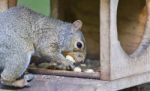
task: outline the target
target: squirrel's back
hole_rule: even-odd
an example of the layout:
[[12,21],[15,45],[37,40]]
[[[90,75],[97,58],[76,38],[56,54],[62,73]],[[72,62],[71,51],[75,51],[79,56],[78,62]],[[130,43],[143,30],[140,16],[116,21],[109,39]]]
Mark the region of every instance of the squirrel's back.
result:
[[[32,10],[25,7],[18,6],[13,8],[12,8],[2,13],[0,13],[0,32],[4,31],[5,29],[5,32],[8,31],[6,32],[11,31],[9,32],[14,31],[20,33],[22,33],[24,35],[27,33],[25,32],[35,31],[34,29],[33,31],[35,24],[39,23],[37,24],[40,24],[36,26],[38,26],[42,25],[42,27],[46,27],[48,26],[53,28],[62,26],[63,25],[67,25],[67,27],[71,27],[72,24],[71,23],[67,23],[59,20],[48,17],[33,11]],[[46,26],[43,26],[44,25]]]
[[35,12],[27,8],[23,7],[17,7],[19,6],[12,8],[6,11],[7,12],[0,13],[0,36],[1,40],[0,41],[0,45],[3,45],[4,41],[5,41],[8,46],[8,44],[13,44],[8,39],[8,38],[11,39],[21,42],[26,42],[32,44],[34,43],[32,42],[38,41],[38,37],[45,37],[44,33],[49,34],[50,38],[51,36],[51,41],[53,41],[53,39],[57,39],[62,46],[64,40],[68,41],[72,35],[73,32],[75,32],[74,29],[72,29],[73,24],[65,22],[45,16],[41,14]]

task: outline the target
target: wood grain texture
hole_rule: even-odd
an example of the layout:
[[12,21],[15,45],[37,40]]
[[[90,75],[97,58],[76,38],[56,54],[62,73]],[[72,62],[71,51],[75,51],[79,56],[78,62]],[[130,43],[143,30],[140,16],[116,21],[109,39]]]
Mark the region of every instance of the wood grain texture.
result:
[[120,42],[122,47],[127,54],[132,54],[138,47],[143,37],[144,32],[145,28],[145,26],[147,19],[147,15],[146,0],[120,0],[118,4],[117,15],[117,26],[118,34],[118,38]]
[[29,68],[28,71],[35,74],[41,74],[50,75],[61,76],[72,77],[85,78],[96,79],[100,79],[100,75],[99,72],[90,73],[82,72],[67,71],[63,70],[52,70],[48,69],[36,68]]
[[111,76],[110,69],[110,25],[109,21],[110,23],[110,19],[109,15],[110,17],[110,12],[109,7],[110,7],[109,5],[110,1],[108,0],[101,0],[100,5],[101,3],[100,8],[100,49],[101,55],[100,53],[100,58],[101,62],[100,60],[101,72],[100,70],[101,75],[101,79],[106,80],[110,79],[110,74]]
[[[75,88],[71,91],[79,90],[83,91],[83,89],[87,89],[87,88],[91,89],[88,91],[114,91],[126,88],[145,83],[150,82],[150,74],[145,72],[150,72],[150,64],[149,60],[150,54],[149,41],[150,37],[149,33],[150,27],[149,25],[150,21],[149,22],[150,16],[150,0],[147,0],[148,17],[142,16],[141,17],[145,19],[139,19],[144,21],[138,21],[139,26],[133,24],[134,26],[138,26],[134,30],[138,29],[135,33],[139,34],[140,37],[132,37],[138,39],[136,40],[129,40],[133,38],[129,35],[127,34],[133,33],[134,36],[134,32],[128,32],[124,34],[123,30],[118,30],[121,29],[125,29],[118,25],[117,26],[117,12],[118,0],[101,0],[100,7],[100,39],[100,47],[101,55],[100,53],[101,59],[101,79],[104,80],[113,80],[111,81],[107,81],[91,80],[87,79],[71,78],[60,77],[44,76],[40,76],[35,79],[32,83],[33,83],[33,87],[32,88],[22,89],[24,91],[35,91],[39,90],[44,91],[50,90],[59,91],[62,87],[63,91],[70,91],[71,87]],[[78,11],[78,9],[72,8],[69,10],[74,12],[66,16],[62,16],[65,20],[68,16],[75,15],[71,18],[72,19],[68,18],[67,19],[72,21],[73,20],[78,18],[85,19],[84,15],[83,17],[82,11]],[[0,4],[3,3],[4,4],[0,5],[0,10],[4,11],[8,9],[9,5],[11,6],[15,6],[15,1],[8,5],[8,2],[1,0]],[[53,11],[53,16],[59,17],[58,16],[59,9],[58,11],[59,6],[57,6],[58,1],[53,0],[57,3],[53,7],[55,11],[54,13]],[[99,53],[96,49],[97,52],[94,52],[90,54],[92,55],[99,55]],[[128,26],[132,28],[132,26],[125,25],[127,26],[121,25],[124,26],[128,31]],[[86,36],[89,40],[93,41],[92,37]],[[86,24],[87,22],[87,27],[89,22],[91,19],[87,19]],[[128,43],[133,43],[132,49],[131,47],[130,49],[130,44]],[[126,54],[128,53],[133,53],[131,52],[136,51],[131,55]],[[146,18],[148,18],[148,20],[145,25]],[[94,35],[98,32],[99,35],[99,32],[96,28],[96,32],[97,31]],[[91,31],[91,30],[87,31],[90,35]],[[126,36],[130,38],[124,39],[126,38],[122,36]],[[143,8],[143,12],[145,13],[145,8]],[[42,85],[44,84],[44,86],[42,87],[38,87]],[[118,40],[118,38],[121,42],[121,45]],[[64,6],[67,7],[71,7],[73,6]],[[66,13],[68,9],[69,8],[66,8]],[[73,13],[78,12],[77,14],[73,14]],[[91,49],[94,47],[88,47]],[[117,30],[121,32],[118,33]],[[97,19],[99,18],[95,18],[93,19]],[[93,42],[91,43],[95,43],[97,42]],[[133,21],[136,20],[135,18]],[[86,27],[85,30],[83,31],[86,31]],[[126,50],[127,48],[127,51],[123,51]],[[56,82],[59,81],[60,83]],[[121,14],[120,17],[122,17]],[[138,18],[137,15],[136,18]],[[67,0],[65,1],[68,2]],[[87,10],[82,10],[85,11]],[[120,27],[119,29],[117,28]],[[142,38],[143,35],[143,40]],[[71,82],[74,81],[73,83]],[[91,82],[93,83],[88,83]]]
[[[77,78],[65,77],[56,76],[40,75],[36,75],[35,79],[32,82],[31,80],[31,85],[32,87],[21,89],[17,89],[20,91],[114,91],[123,90],[123,89],[131,87],[145,83],[150,82],[150,73],[144,73],[142,74],[136,75],[123,78],[111,81],[104,81],[100,80],[86,79]],[[138,89],[130,89],[129,91],[138,91]],[[129,90],[125,90],[127,91]]]
[[52,17],[58,18],[59,12],[58,13],[59,9],[59,3],[58,5],[59,1],[60,0],[49,0],[52,2],[50,6],[51,14]]
[[[105,2],[102,0],[101,1],[101,3],[105,4],[103,5],[107,4],[110,6],[105,9],[109,11],[107,12],[111,14],[108,16],[106,14],[106,18],[107,16],[109,20],[110,18],[109,22],[108,20],[103,21],[104,23],[108,23],[110,27],[109,31],[105,30],[106,34],[107,32],[111,33],[106,35],[107,37],[105,38],[109,39],[108,43],[103,44],[100,46],[102,49],[109,45],[110,45],[110,53],[106,53],[107,54],[111,54],[106,56],[109,58],[110,56],[110,60],[107,63],[105,61],[108,61],[106,60],[101,60],[101,64],[104,62],[107,64],[105,64],[102,66],[101,67],[101,71],[104,72],[110,72],[110,78],[107,80],[112,80],[121,78],[133,75],[136,75],[141,73],[148,72],[150,71],[150,63],[149,59],[150,55],[149,39],[150,25],[150,17],[149,12],[150,6],[150,2],[147,0],[146,6],[148,9],[148,18],[146,23],[145,30],[142,41],[138,48],[137,49],[132,55],[128,55],[123,49],[118,40],[117,25],[117,12],[118,0],[110,0],[110,3],[106,2]],[[103,70],[103,67],[105,67],[108,66],[111,68],[109,69],[107,69]],[[101,51],[102,54],[104,54],[105,52],[106,51]],[[102,75],[101,78],[105,80],[105,77],[104,79]],[[103,38],[104,35],[102,35],[101,38]],[[102,29],[101,32],[102,33],[103,33]],[[105,39],[101,39],[102,41]],[[104,73],[100,74],[103,75],[103,74]],[[111,38],[106,38],[109,37]],[[107,28],[107,25],[106,26]],[[101,57],[102,59],[102,56]]]
[[8,8],[15,7],[17,4],[17,0],[8,0]]
[[[96,20],[100,20],[100,40],[100,46],[95,46],[95,44],[99,42],[93,40],[98,38],[93,36],[99,36],[95,33],[99,33],[99,30],[96,29],[96,30],[89,27],[84,27],[83,30],[84,33],[86,37],[87,42],[87,46],[89,43],[88,52],[88,56],[100,55],[98,51],[97,53],[98,47],[100,47],[100,53],[101,59],[100,63],[101,67],[101,79],[105,80],[116,79],[124,77],[141,73],[149,71],[149,65],[150,65],[148,60],[149,56],[149,49],[148,47],[145,50],[145,42],[147,47],[148,45],[149,45],[147,41],[148,41],[149,32],[146,30],[149,30],[149,25],[146,18],[148,18],[146,10],[146,6],[150,6],[145,4],[143,0],[139,0],[139,2],[136,2],[136,0],[128,1],[130,0],[126,1],[118,2],[118,0],[101,0],[100,3],[100,10],[99,8],[100,15],[100,19],[96,17],[97,13],[95,13],[97,9],[97,4],[92,4],[91,2],[83,0],[78,1],[78,0],[75,1],[71,0],[70,1],[66,0],[63,0],[56,4],[58,4],[58,9],[60,18],[68,21],[72,21],[76,19],[82,19],[84,22],[85,26],[89,26],[93,24],[99,24]],[[132,6],[128,6],[133,8],[133,10],[129,12],[129,17],[127,11],[123,9],[123,6],[127,5],[131,5],[130,4],[131,1]],[[90,7],[86,7],[87,5],[91,5]],[[94,46],[89,44],[93,44],[94,42]],[[118,6],[117,8],[118,4],[119,2],[119,8]],[[132,55],[127,55],[130,54],[133,53]],[[93,17],[94,18],[90,18],[88,17]],[[87,2],[86,4],[83,2]],[[93,32],[93,35],[89,35],[92,34]],[[143,36],[143,41],[142,39]],[[91,52],[94,51],[96,52]]]

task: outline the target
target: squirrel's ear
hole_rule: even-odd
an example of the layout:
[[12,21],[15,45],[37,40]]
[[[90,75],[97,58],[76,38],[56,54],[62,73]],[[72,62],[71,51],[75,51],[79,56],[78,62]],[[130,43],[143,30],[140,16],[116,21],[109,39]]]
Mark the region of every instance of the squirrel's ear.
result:
[[73,24],[76,30],[80,30],[82,26],[82,21],[81,20],[77,20],[73,22]]

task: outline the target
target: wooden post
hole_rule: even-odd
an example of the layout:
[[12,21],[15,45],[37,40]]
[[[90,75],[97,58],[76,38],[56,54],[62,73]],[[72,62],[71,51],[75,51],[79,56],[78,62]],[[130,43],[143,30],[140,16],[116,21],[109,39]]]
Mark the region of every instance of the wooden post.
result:
[[13,7],[17,5],[17,0],[0,0],[0,12],[6,11],[7,9]]
[[51,9],[50,7],[51,12],[51,16],[56,17],[54,18],[58,18],[59,12],[59,7],[58,9],[59,5],[58,2],[59,4],[59,0],[51,0]]
[[8,6],[9,8],[13,7],[17,5],[17,0],[8,0]]
[[8,9],[8,0],[0,0],[0,12],[2,12]]
[[100,29],[101,34],[100,38],[101,42],[100,51],[101,55],[100,56],[101,62],[100,60],[101,68],[101,79],[106,80],[112,80],[130,76],[133,75],[141,74],[150,71],[150,59],[149,61],[150,55],[150,48],[149,44],[150,40],[150,20],[150,0],[147,0],[147,6],[148,16],[147,23],[145,27],[145,33],[144,33],[142,41],[137,50],[131,55],[126,54],[124,50],[122,48],[119,41],[118,42],[117,25],[117,8],[119,0],[101,0],[100,17]]
[[106,80],[110,79],[110,34],[109,36],[110,32],[110,16],[109,18],[110,12],[109,8],[110,2],[110,0],[100,0],[100,66],[101,66],[100,70],[101,74],[101,78],[104,80]]

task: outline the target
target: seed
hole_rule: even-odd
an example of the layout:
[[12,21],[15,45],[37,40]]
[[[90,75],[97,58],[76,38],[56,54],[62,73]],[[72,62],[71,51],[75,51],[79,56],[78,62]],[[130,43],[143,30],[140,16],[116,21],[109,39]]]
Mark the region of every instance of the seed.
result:
[[83,72],[90,73],[94,73],[94,70],[92,69],[87,69]]
[[74,64],[75,62],[75,61],[73,57],[69,55],[67,55],[66,58],[67,59],[73,62]]
[[74,72],[81,72],[82,71],[80,67],[75,67],[74,70]]

